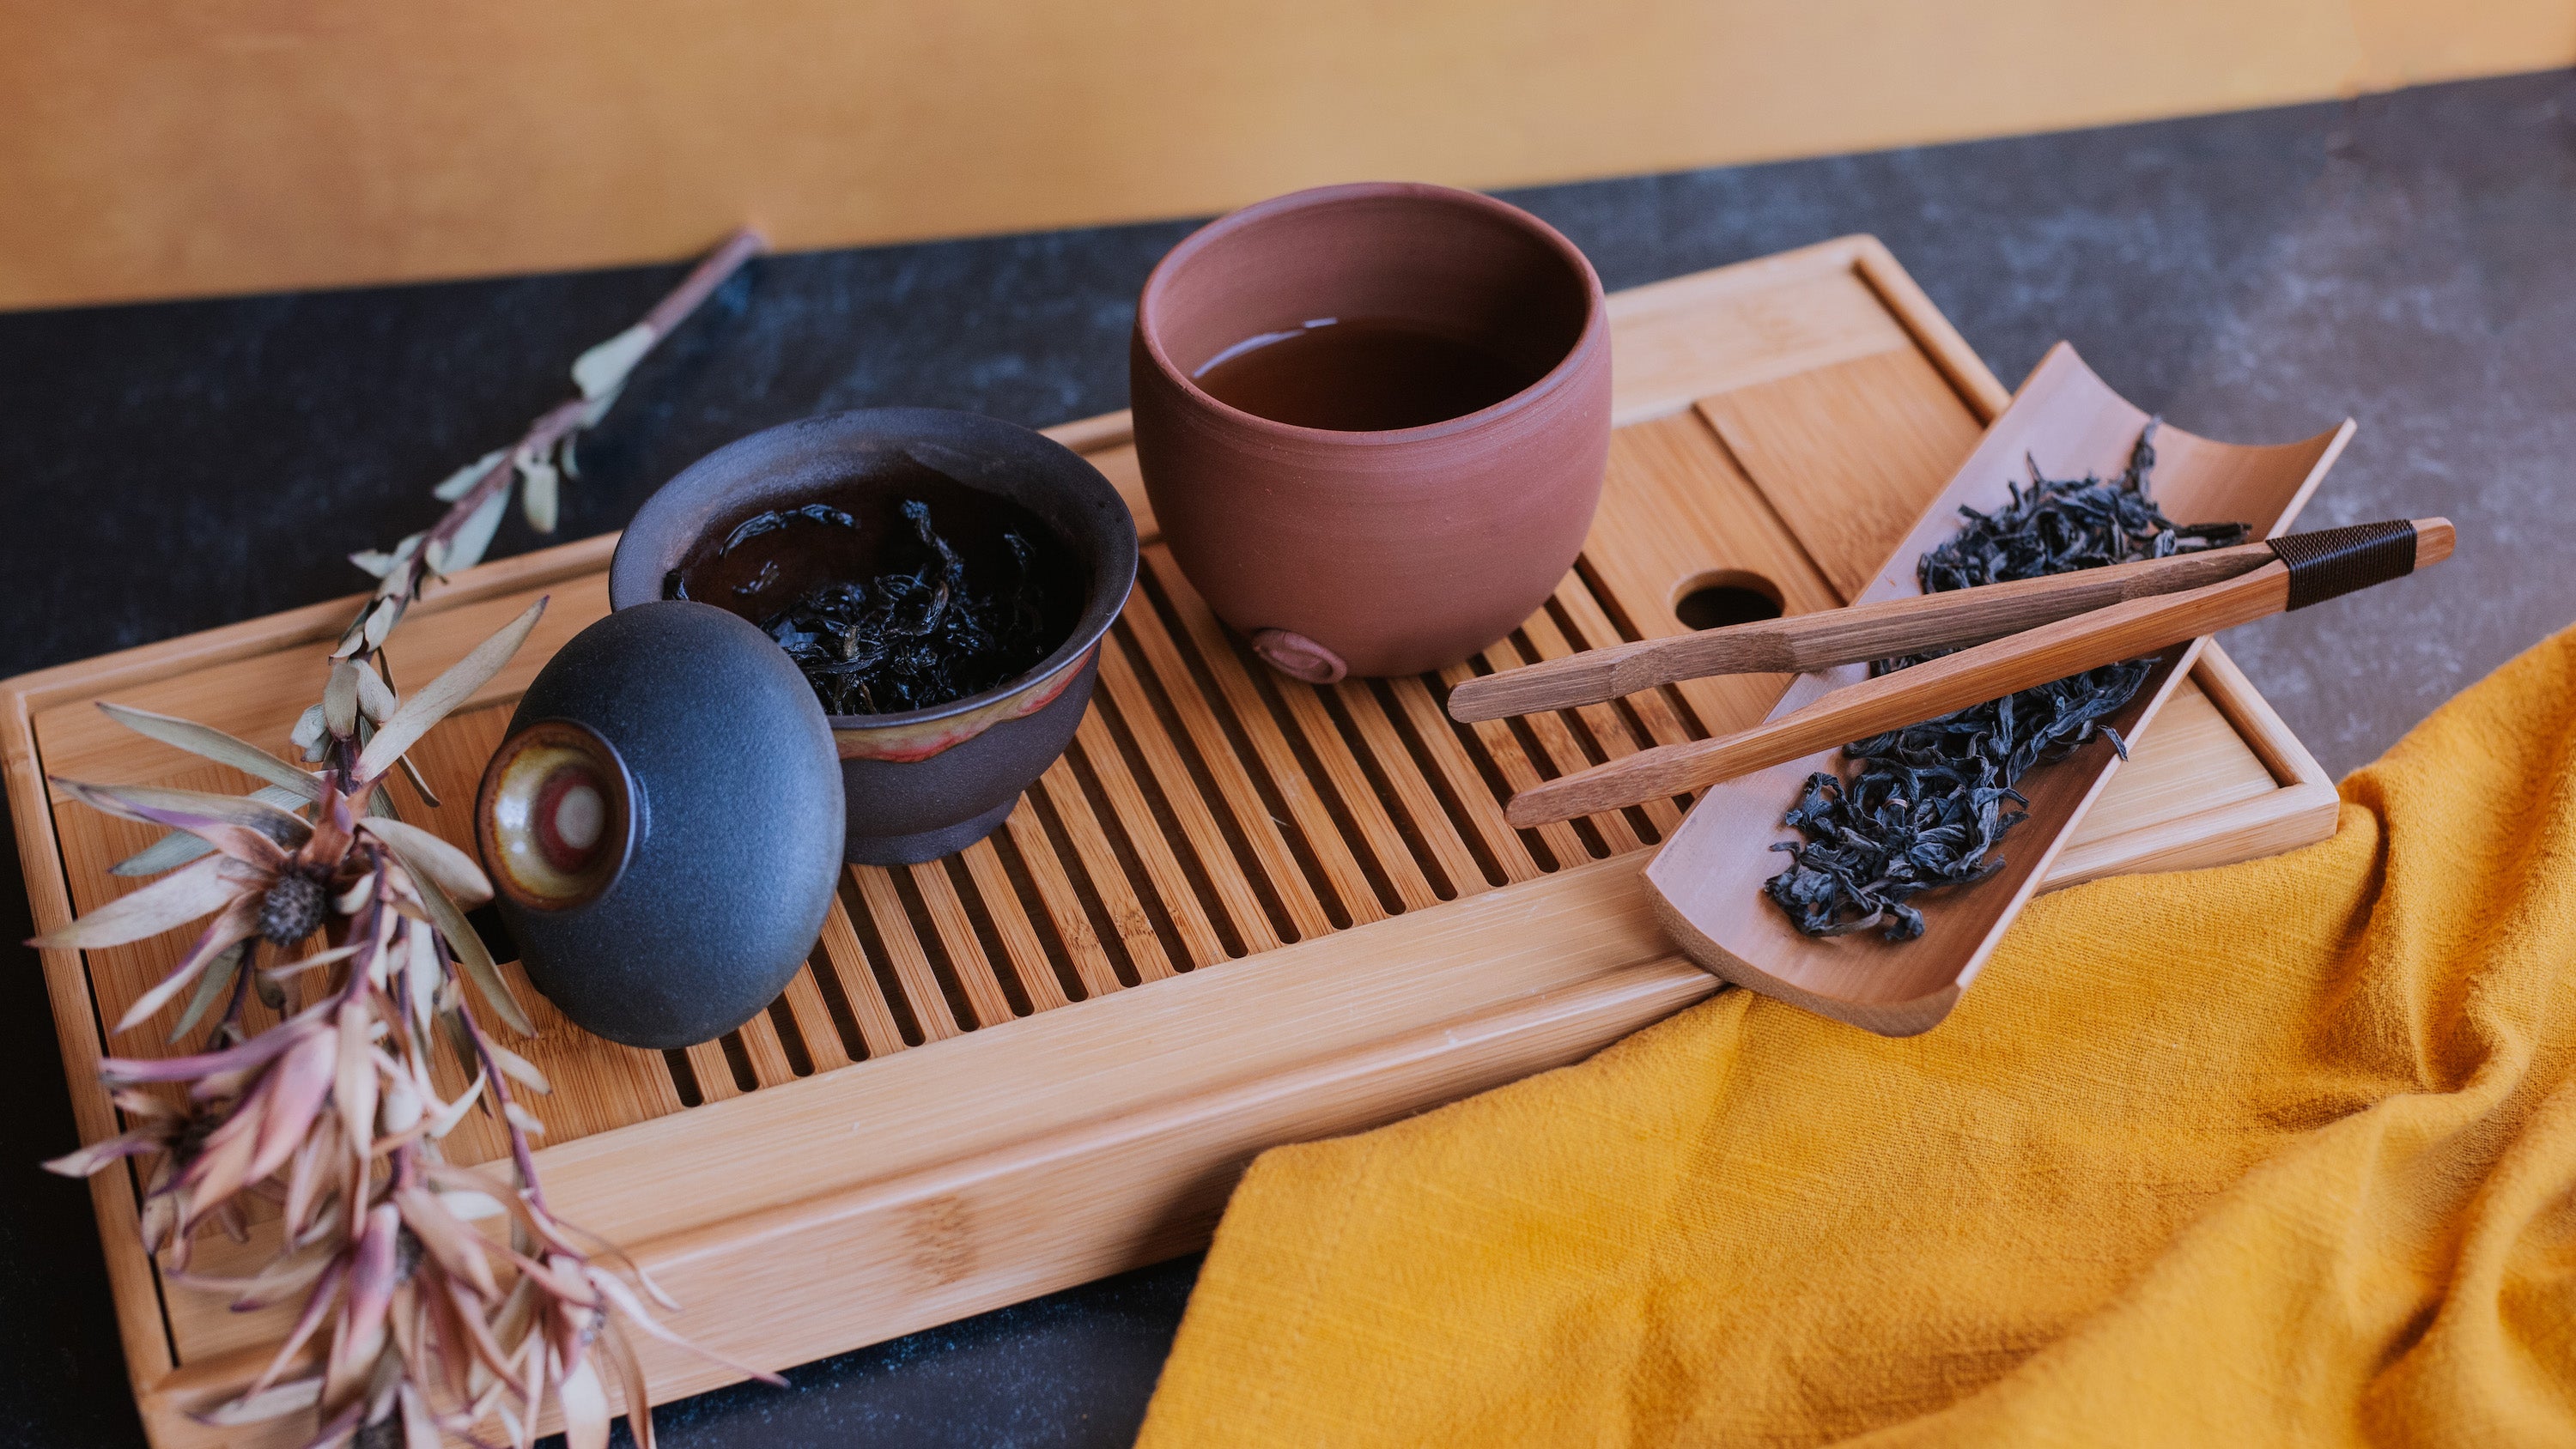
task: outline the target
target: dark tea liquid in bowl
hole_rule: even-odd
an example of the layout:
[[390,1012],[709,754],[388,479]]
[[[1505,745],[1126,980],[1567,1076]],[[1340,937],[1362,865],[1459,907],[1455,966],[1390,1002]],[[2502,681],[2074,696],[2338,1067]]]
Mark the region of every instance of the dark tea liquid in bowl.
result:
[[1193,373],[1192,379],[1203,391],[1234,408],[1279,422],[1323,430],[1356,432],[1387,431],[1423,426],[1480,411],[1519,393],[1545,375],[1548,364],[1533,365],[1472,341],[1402,318],[1354,317],[1311,321],[1293,329],[1258,334],[1223,350]]
[[931,707],[1000,686],[1043,660],[1070,634],[1082,610],[1083,586],[1070,549],[1036,513],[1008,499],[970,488],[925,465],[907,460],[879,465],[866,479],[816,491],[801,506],[750,513],[703,540],[664,581],[664,596],[715,604],[754,623],[795,660],[830,717],[896,713]]

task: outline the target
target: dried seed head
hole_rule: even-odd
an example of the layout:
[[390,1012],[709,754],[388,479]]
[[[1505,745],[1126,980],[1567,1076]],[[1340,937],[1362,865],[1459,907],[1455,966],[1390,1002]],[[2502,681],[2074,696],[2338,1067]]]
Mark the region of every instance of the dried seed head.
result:
[[259,934],[274,944],[283,948],[301,942],[322,925],[328,906],[328,893],[319,872],[290,867],[270,886],[262,902],[258,923]]
[[222,1107],[207,1107],[190,1111],[174,1125],[169,1142],[169,1150],[175,1169],[185,1169],[201,1153],[208,1139],[229,1117],[229,1109]]

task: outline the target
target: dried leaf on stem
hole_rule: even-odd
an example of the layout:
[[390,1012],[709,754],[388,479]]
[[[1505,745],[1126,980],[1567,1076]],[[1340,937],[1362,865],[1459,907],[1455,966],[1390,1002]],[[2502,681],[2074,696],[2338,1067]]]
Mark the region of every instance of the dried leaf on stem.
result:
[[[502,670],[542,617],[543,599],[408,698],[396,690],[383,645],[427,584],[479,561],[519,479],[530,521],[551,530],[573,439],[603,417],[642,358],[763,244],[746,231],[731,238],[643,320],[574,364],[575,396],[435,489],[448,511],[433,527],[352,559],[379,582],[341,638],[320,695],[291,734],[304,767],[202,724],[116,704],[101,706],[119,724],[263,781],[251,795],[55,781],[69,797],[110,814],[169,827],[170,835],[115,867],[116,875],[161,877],[30,943],[51,950],[121,945],[205,920],[188,952],[115,1026],[131,1033],[181,1001],[172,1043],[205,1024],[204,1046],[187,1056],[106,1058],[99,1066],[126,1130],[45,1165],[81,1177],[129,1159],[149,1159],[141,1233],[171,1282],[230,1295],[241,1310],[303,1297],[298,1317],[255,1381],[200,1417],[222,1427],[310,1414],[312,1446],[482,1442],[496,1424],[524,1446],[551,1402],[576,1446],[606,1442],[612,1375],[642,1445],[653,1444],[645,1383],[623,1327],[680,1343],[643,1302],[669,1303],[631,1261],[551,1217],[528,1138],[543,1126],[511,1089],[546,1092],[545,1076],[522,1055],[490,1040],[476,1017],[476,996],[522,1035],[534,1029],[462,908],[491,898],[491,886],[471,854],[396,815],[382,783],[399,771],[431,799],[405,753]],[[222,1278],[191,1273],[192,1245],[209,1224],[241,1238],[253,1199],[277,1205],[277,1250],[254,1275]],[[509,1146],[506,1180],[446,1162],[442,1143],[477,1106],[497,1120]],[[442,1036],[459,1051],[471,1082],[453,1101],[440,1098],[431,1066]],[[254,998],[278,1012],[276,1024],[254,1031],[245,1012]],[[507,1238],[486,1236],[469,1219],[505,1217]]]

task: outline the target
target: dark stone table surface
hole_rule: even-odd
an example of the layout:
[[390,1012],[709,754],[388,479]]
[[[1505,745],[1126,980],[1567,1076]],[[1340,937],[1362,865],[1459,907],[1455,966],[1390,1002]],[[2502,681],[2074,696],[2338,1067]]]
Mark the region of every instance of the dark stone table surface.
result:
[[[1581,244],[1614,289],[1858,231],[1877,233],[2008,383],[2065,337],[2124,395],[2192,430],[2236,441],[2287,441],[2354,415],[2360,433],[2305,518],[2313,526],[2438,512],[2459,523],[2460,559],[2432,575],[2231,632],[2226,645],[2331,771],[2362,765],[2445,698],[2576,616],[2576,76],[2553,72],[2338,103],[1840,158],[1563,185],[1512,194]],[[569,358],[626,325],[678,275],[655,269],[0,316],[0,676],[349,593],[362,582],[339,558],[427,521],[427,487],[561,397]],[[942,404],[1041,425],[1123,406],[1125,334],[1141,278],[1188,224],[1174,223],[777,257],[755,263],[644,367],[617,412],[582,449],[583,478],[566,492],[564,537],[616,529],[652,488],[704,451],[761,426],[826,410],[886,403]],[[1131,1437],[1186,1299],[1196,1262],[1186,1259],[802,1368],[792,1392],[736,1387],[662,1410],[665,1442],[677,1446],[1117,1444]],[[0,1446],[138,1443],[85,1190],[34,1167],[75,1142],[35,956],[9,945],[0,994]],[[0,940],[30,933],[15,874],[0,889]],[[537,543],[514,518],[499,551]]]

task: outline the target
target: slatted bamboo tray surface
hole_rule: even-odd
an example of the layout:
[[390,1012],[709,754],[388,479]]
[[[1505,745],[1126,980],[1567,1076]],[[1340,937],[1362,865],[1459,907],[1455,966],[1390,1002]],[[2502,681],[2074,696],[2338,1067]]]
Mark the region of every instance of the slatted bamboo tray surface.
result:
[[[540,1166],[558,1212],[630,1246],[685,1305],[679,1327],[740,1360],[785,1367],[1199,1247],[1247,1159],[1265,1146],[1359,1129],[1579,1057],[1716,990],[1650,923],[1638,867],[1681,816],[1673,800],[1520,831],[1500,811],[1513,789],[1637,749],[1755,723],[1785,687],[1784,677],[1707,679],[1559,714],[1457,727],[1442,710],[1456,680],[1615,641],[1682,632],[1674,601],[1707,581],[1751,584],[1799,611],[1836,607],[1869,578],[2008,396],[1877,241],[1864,236],[1640,288],[1613,298],[1617,422],[1601,512],[1582,559],[1547,606],[1477,660],[1433,676],[1312,688],[1265,672],[1211,615],[1155,539],[1123,413],[1055,429],[1121,487],[1147,541],[1139,586],[1102,650],[1100,687],[1075,743],[987,842],[925,866],[848,869],[807,971],[740,1031],[679,1053],[628,1050],[573,1029],[518,979],[541,1033],[522,1049],[552,1077]],[[11,799],[38,926],[47,930],[133,886],[105,872],[151,833],[49,794],[44,775],[247,790],[247,778],[140,741],[91,708],[102,697],[200,719],[280,749],[352,604],[343,601],[22,677],[0,691]],[[2091,812],[2049,882],[2243,859],[2322,837],[2335,818],[2331,784],[2240,674],[2213,648]],[[416,608],[393,645],[399,678],[418,684],[542,593],[553,603],[519,659],[415,752],[443,804],[398,798],[406,814],[465,844],[473,787],[518,694],[555,647],[605,611],[606,538],[476,568]],[[131,1373],[156,1444],[216,1442],[181,1411],[225,1396],[276,1339],[284,1310],[234,1315],[219,1298],[165,1285],[135,1243],[138,1179],[122,1170],[92,1180]],[[175,959],[170,940],[44,958],[83,1138],[118,1130],[93,1074],[111,1022]],[[673,1397],[727,1381],[724,1369],[647,1346],[655,1391]],[[450,1151],[476,1161],[502,1150],[488,1122],[469,1118]],[[169,1014],[113,1042],[126,1054],[161,1053]],[[257,1252],[215,1242],[200,1260],[220,1274]]]

